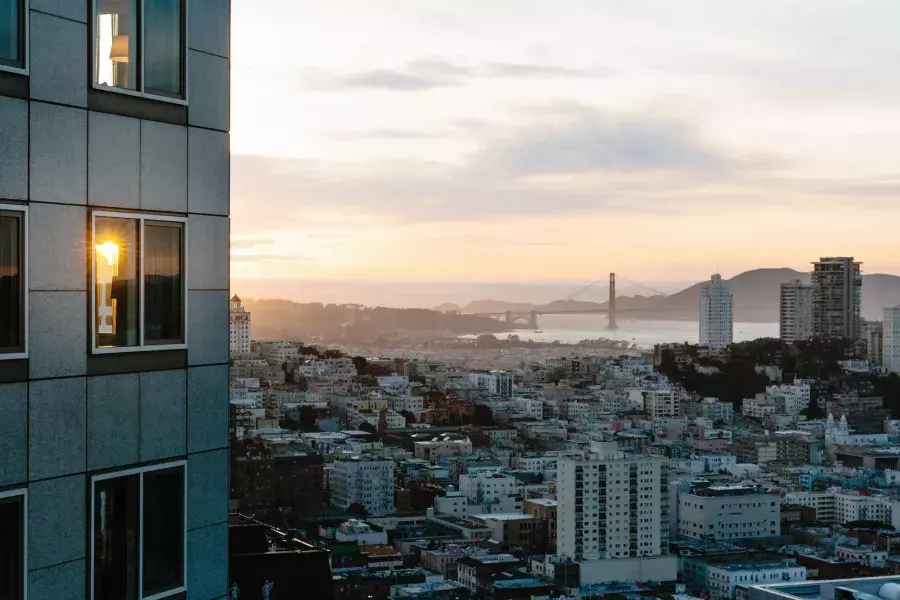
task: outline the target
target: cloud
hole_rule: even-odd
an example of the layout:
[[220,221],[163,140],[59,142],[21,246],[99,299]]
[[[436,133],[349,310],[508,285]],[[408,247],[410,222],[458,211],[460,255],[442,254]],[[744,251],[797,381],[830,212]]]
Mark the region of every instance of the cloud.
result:
[[512,79],[521,78],[602,77],[611,75],[615,71],[602,67],[594,67],[586,69],[578,69],[548,65],[501,62],[490,62],[469,66],[458,65],[442,60],[418,60],[408,62],[400,67],[363,71],[329,78],[320,73],[308,76],[308,81],[320,89],[340,90],[345,89],[375,89],[399,91],[416,91],[463,85],[468,80],[479,78],[501,78]]

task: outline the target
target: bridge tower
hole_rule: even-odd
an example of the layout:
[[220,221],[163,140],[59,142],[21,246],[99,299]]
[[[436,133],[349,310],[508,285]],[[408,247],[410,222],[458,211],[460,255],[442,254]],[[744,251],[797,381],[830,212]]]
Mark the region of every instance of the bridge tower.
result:
[[607,330],[613,330],[617,329],[616,316],[616,290],[615,273],[610,273],[609,278],[609,289],[608,312],[608,323]]
[[529,325],[531,329],[538,330],[538,313],[532,309],[530,313]]

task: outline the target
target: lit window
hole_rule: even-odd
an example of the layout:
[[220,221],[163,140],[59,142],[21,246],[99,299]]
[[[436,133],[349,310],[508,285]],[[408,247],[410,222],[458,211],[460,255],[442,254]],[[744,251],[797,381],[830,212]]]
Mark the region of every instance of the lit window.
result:
[[125,90],[156,97],[183,99],[185,95],[185,29],[184,24],[185,0],[95,0],[94,57],[94,81],[97,86]]
[[25,208],[20,206],[10,206],[0,205],[0,359],[9,358],[24,358],[26,354],[26,275],[27,271],[25,259],[26,255],[25,233],[27,229]]
[[185,343],[185,220],[180,218],[141,216],[107,213],[93,213],[93,308],[92,323],[95,352],[116,351],[123,349],[147,350],[183,347]]
[[26,69],[26,52],[24,31],[26,26],[26,17],[27,11],[23,0],[0,0],[0,69],[20,71]]
[[7,600],[23,600],[26,595],[26,563],[25,542],[27,530],[26,517],[26,498],[24,490],[14,490],[10,492],[0,492],[0,598]]
[[172,464],[97,477],[93,481],[91,580],[92,599],[162,599],[182,594],[185,590],[185,541],[186,537],[184,463]]

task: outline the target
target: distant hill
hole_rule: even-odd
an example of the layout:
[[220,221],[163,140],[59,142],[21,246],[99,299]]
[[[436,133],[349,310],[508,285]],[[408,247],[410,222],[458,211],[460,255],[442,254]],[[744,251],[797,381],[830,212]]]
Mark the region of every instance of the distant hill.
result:
[[503,332],[509,330],[505,324],[487,317],[443,313],[424,309],[401,309],[344,304],[298,303],[286,300],[244,300],[244,307],[252,313],[251,334],[254,339],[276,339],[312,336],[321,336],[331,340],[345,340],[355,342],[366,342],[404,332],[431,332],[437,334],[460,335]]
[[[786,268],[763,268],[745,272],[727,280],[734,295],[734,317],[736,321],[753,322],[778,322],[780,284],[796,279],[809,283],[809,273]],[[621,309],[642,309],[648,312],[628,314],[628,318],[637,319],[697,320],[701,282],[668,296],[638,296],[617,298],[617,307]],[[872,320],[882,320],[883,308],[900,304],[900,277],[881,274],[863,275],[862,312],[865,319]],[[491,300],[478,300],[463,307],[463,312],[469,313],[551,309],[572,310],[595,308],[606,308],[608,303],[599,303],[572,301],[562,301],[539,305]]]

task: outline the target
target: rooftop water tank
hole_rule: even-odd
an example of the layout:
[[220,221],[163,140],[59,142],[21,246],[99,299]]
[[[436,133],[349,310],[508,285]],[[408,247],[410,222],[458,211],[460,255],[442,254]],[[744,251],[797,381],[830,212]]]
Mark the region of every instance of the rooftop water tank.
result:
[[900,584],[896,583],[886,583],[879,588],[878,596],[886,600],[900,600]]

